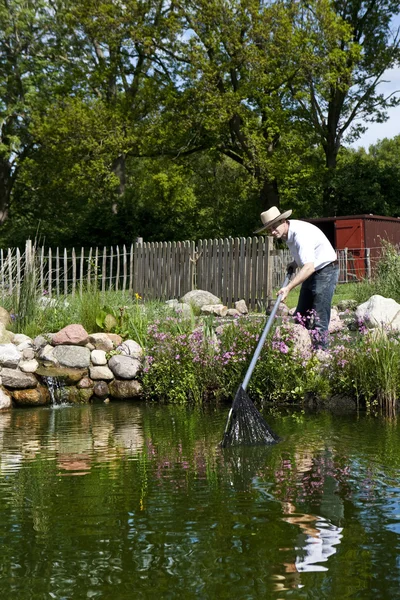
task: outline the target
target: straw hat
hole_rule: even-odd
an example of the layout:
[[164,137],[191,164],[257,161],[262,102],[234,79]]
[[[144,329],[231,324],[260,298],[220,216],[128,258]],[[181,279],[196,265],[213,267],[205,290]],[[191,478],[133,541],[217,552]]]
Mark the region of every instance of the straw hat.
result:
[[263,224],[261,228],[256,230],[254,233],[259,233],[278,223],[278,222],[286,220],[292,213],[292,209],[281,213],[277,207],[273,206],[268,210],[262,213],[261,214],[261,220]]

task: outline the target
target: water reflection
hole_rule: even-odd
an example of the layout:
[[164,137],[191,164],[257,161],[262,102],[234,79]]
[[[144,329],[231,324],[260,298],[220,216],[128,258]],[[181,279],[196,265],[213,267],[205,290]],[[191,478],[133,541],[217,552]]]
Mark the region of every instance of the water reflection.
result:
[[301,532],[299,539],[299,545],[295,547],[296,555],[294,563],[285,563],[286,571],[308,572],[327,571],[327,567],[320,564],[327,562],[328,558],[336,553],[336,546],[341,542],[343,528],[336,526],[321,516],[304,513],[297,513],[295,506],[290,503],[285,503],[284,508],[287,515],[284,520],[288,523],[298,526]]
[[400,430],[379,420],[315,416],[278,419],[270,424],[282,435],[282,442],[272,447],[218,448],[227,413],[213,408],[200,410],[185,407],[112,403],[108,405],[16,410],[0,416],[0,521],[2,593],[8,600],[34,598],[170,598],[213,600],[220,597],[261,599],[306,598],[395,598],[400,584],[399,552],[400,494]]
[[[133,456],[142,451],[144,443],[140,408],[130,406],[125,410],[120,406],[118,420],[112,419],[112,412],[104,410],[93,411],[90,407],[84,407],[78,413],[75,407],[66,406],[56,409],[37,409],[15,410],[5,414],[0,413],[0,472],[15,471],[22,467],[25,460],[33,460],[38,457],[56,460],[57,466],[66,475],[83,475],[89,473],[94,464],[105,462],[111,462],[124,455]],[[79,413],[79,422],[75,420]],[[128,423],[123,419],[126,415]]]

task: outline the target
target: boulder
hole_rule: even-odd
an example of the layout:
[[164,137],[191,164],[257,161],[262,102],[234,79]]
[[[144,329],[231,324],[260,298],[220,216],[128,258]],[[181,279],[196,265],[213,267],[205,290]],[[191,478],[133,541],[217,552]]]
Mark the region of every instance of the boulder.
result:
[[5,328],[11,324],[11,318],[9,312],[4,308],[0,306],[0,323],[4,324]]
[[106,352],[103,350],[99,349],[95,349],[91,351],[91,361],[94,366],[102,366],[107,364],[107,359]]
[[274,340],[280,340],[284,341],[288,338],[293,345],[294,353],[306,358],[310,358],[313,350],[311,337],[307,329],[300,324],[291,322],[287,322],[284,326],[278,326],[275,331]]
[[109,395],[109,388],[108,384],[104,381],[96,381],[93,388],[93,393],[97,398],[102,399],[106,399]]
[[88,377],[84,377],[77,383],[77,387],[80,389],[86,389],[93,388],[94,384],[92,380]]
[[88,368],[90,365],[90,351],[88,348],[80,346],[59,345],[54,348],[53,357],[57,360],[59,364],[66,367],[75,368]]
[[0,388],[0,411],[5,410],[12,408],[12,400],[11,395],[8,391],[1,387]]
[[108,366],[91,366],[89,370],[89,374],[91,379],[95,381],[98,380],[102,380],[109,381],[113,379],[114,378],[114,374],[113,373]]
[[328,329],[329,333],[335,333],[343,330],[345,326],[344,322],[341,320],[338,312],[337,309],[333,308],[331,310],[331,314],[330,321]]
[[29,360],[25,361],[23,360],[19,363],[19,367],[22,372],[29,373],[35,373],[40,365],[36,359],[31,359],[33,360]]
[[53,345],[57,346],[62,345],[69,345],[84,346],[88,343],[89,339],[88,334],[84,328],[81,324],[72,324],[65,327],[53,335],[52,340]]
[[14,344],[10,343],[0,345],[0,366],[4,367],[8,367],[12,369],[17,367],[19,363],[22,358],[22,354],[18,351]]
[[131,357],[139,360],[143,357],[144,353],[142,347],[134,340],[129,339],[124,341],[121,345],[118,346],[117,351],[122,355]]
[[371,328],[384,325],[390,325],[396,329],[400,329],[400,305],[395,300],[378,295],[373,295],[368,301],[358,306],[356,310],[356,317],[359,322],[363,322],[366,326]]
[[39,386],[34,389],[28,389],[14,390],[12,393],[12,397],[14,401],[17,406],[40,406],[50,404],[50,394],[48,390],[45,386]]
[[126,399],[136,397],[141,395],[142,389],[140,383],[136,380],[118,380],[114,379],[109,385],[110,395],[115,398],[120,399]]
[[140,369],[141,365],[140,361],[136,359],[129,356],[115,355],[110,358],[108,365],[109,368],[115,376],[125,380],[134,379],[137,375]]
[[30,373],[24,373],[20,370],[8,368],[3,368],[1,372],[1,377],[3,386],[12,389],[22,389],[37,388],[38,382],[34,375]]
[[222,304],[215,304],[211,305],[203,305],[201,308],[201,313],[204,314],[212,314],[216,316],[222,317],[226,316],[228,309],[227,307]]
[[235,309],[241,314],[248,314],[249,311],[245,302],[245,300],[241,299],[243,300],[236,301],[235,304]]
[[0,344],[6,344],[13,343],[14,341],[15,334],[12,332],[7,330],[5,325],[4,323],[0,323]]
[[93,345],[95,349],[100,349],[108,352],[114,349],[114,344],[112,340],[107,333],[102,332],[96,333],[89,335],[89,343]]
[[200,309],[205,305],[210,305],[221,304],[221,300],[210,292],[202,290],[192,290],[184,295],[181,299],[181,303],[188,304]]
[[85,377],[87,376],[87,369],[77,369],[62,367],[51,366],[49,367],[40,366],[35,375],[42,377],[47,377],[59,380],[62,383],[66,386],[74,385],[81,381]]

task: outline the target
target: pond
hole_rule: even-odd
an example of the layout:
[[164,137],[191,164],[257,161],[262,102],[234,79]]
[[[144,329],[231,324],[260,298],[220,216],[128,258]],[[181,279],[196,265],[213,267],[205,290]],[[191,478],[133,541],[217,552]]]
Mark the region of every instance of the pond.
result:
[[272,448],[219,449],[229,407],[200,409],[152,404],[112,403],[97,405],[18,410],[0,414],[0,534],[1,544],[0,567],[2,598],[23,600],[100,598],[129,599],[213,599],[356,598],[400,598],[400,431],[397,421],[360,415],[304,414],[297,412],[267,418],[270,425],[283,439]]

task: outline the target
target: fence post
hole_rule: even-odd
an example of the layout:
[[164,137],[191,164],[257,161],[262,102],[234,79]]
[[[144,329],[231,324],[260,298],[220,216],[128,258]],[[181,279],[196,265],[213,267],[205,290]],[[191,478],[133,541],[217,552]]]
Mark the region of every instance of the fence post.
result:
[[370,248],[366,248],[365,251],[365,263],[367,275],[368,280],[372,279],[371,278],[371,269],[370,252]]
[[267,270],[266,293],[266,297],[267,305],[272,296],[273,288],[273,255],[272,257],[273,249],[273,238],[268,236],[266,238],[266,250]]

